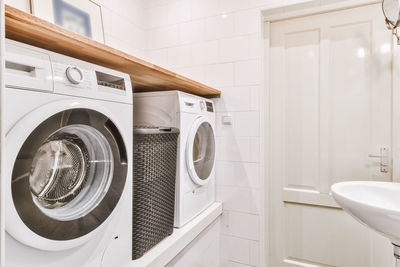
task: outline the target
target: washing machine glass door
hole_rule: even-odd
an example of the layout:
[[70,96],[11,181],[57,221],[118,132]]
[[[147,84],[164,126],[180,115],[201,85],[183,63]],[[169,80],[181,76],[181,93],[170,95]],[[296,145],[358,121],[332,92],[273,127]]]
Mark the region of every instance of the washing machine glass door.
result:
[[69,240],[84,236],[102,224],[108,217],[114,209],[124,189],[127,171],[127,161],[125,145],[117,128],[106,116],[96,111],[87,109],[72,109],[55,114],[40,124],[29,136],[21,147],[14,165],[12,176],[12,195],[14,204],[19,216],[28,228],[42,237],[53,240]]
[[192,180],[199,185],[204,185],[208,183],[210,179],[210,176],[214,168],[215,160],[215,136],[213,127],[211,121],[204,117],[201,117],[196,120],[192,126],[187,139],[186,156],[187,167]]

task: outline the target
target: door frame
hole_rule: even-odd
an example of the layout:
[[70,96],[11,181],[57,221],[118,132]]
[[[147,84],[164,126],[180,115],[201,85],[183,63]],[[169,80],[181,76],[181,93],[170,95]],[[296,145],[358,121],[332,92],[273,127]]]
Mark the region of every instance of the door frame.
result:
[[[270,267],[270,211],[269,206],[270,202],[269,195],[270,188],[269,179],[269,159],[271,158],[270,147],[270,135],[269,137],[270,121],[269,99],[270,91],[269,81],[270,65],[270,24],[277,21],[313,15],[357,7],[380,3],[382,1],[376,0],[349,0],[345,1],[339,0],[338,2],[321,4],[319,0],[313,0],[301,3],[285,4],[278,4],[274,6],[264,7],[260,7],[259,12],[259,20],[261,25],[260,38],[259,37],[262,55],[261,60],[262,85],[259,98],[260,112],[260,123],[261,135],[260,144],[261,148],[260,167],[262,182],[262,186],[264,209],[261,215],[261,232],[262,236],[261,241],[260,266]],[[394,75],[400,72],[400,60],[394,60],[400,58],[400,45],[396,44],[395,38],[393,38],[392,47],[392,113],[392,162],[399,162],[400,158],[400,75]],[[396,165],[392,163],[393,169],[392,176],[393,182],[400,182],[400,164]]]

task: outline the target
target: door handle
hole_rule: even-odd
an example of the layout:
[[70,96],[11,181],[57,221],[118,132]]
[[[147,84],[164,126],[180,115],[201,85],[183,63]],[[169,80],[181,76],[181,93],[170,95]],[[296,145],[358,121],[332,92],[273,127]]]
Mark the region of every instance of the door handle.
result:
[[369,154],[368,157],[373,158],[380,158],[380,171],[384,173],[387,173],[389,170],[389,152],[388,154],[389,149],[386,147],[381,147],[380,150],[380,154]]

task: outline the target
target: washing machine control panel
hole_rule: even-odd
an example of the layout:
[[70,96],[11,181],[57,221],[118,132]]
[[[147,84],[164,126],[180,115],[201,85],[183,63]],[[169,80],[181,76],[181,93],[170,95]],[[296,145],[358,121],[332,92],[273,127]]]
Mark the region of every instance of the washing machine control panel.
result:
[[214,110],[213,103],[211,101],[201,100],[199,102],[199,106],[201,111],[214,112]]
[[129,76],[113,70],[71,58],[59,55],[51,54],[55,93],[99,99],[128,103],[132,103],[131,90],[131,85]]
[[90,90],[92,86],[92,82],[90,78],[90,71],[83,66],[78,66],[74,64],[69,64],[53,61],[52,64],[54,79],[55,84],[61,85],[67,89],[75,89]]
[[39,91],[76,97],[82,97],[100,100],[112,101],[122,103],[132,104],[133,100],[132,93],[132,85],[129,75],[118,71],[50,51],[35,47],[15,41],[7,39],[6,44],[7,48],[6,59],[5,81],[8,88],[15,88],[19,89]]

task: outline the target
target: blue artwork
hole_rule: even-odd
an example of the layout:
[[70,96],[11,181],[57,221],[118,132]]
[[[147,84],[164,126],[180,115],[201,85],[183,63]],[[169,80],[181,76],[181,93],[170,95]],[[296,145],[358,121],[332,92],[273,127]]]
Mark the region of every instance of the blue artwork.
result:
[[90,15],[78,8],[67,3],[62,0],[53,0],[54,13],[55,23],[69,30],[79,34],[84,35],[92,39],[92,32],[90,20]]

